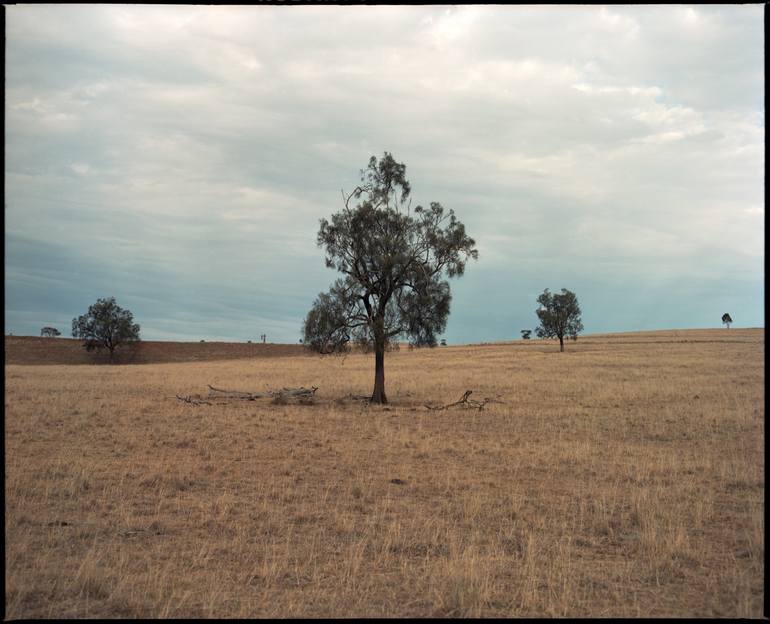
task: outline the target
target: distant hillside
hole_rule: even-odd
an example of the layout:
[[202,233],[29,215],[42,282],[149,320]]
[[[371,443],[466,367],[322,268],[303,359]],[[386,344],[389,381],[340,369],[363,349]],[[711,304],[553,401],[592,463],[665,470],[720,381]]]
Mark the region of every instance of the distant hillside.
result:
[[[241,359],[284,356],[300,356],[308,353],[302,345],[247,343],[207,342],[176,342],[142,341],[133,346],[116,348],[116,363],[126,364],[163,363]],[[82,345],[82,341],[70,338],[45,338],[39,337],[5,336],[5,364],[45,365],[50,364],[89,364],[110,362],[108,353],[87,352]]]
[[[143,364],[245,359],[267,357],[306,356],[311,355],[301,344],[276,344],[217,342],[176,342],[142,341],[133,346],[116,349],[116,364]],[[665,330],[581,335],[577,343],[567,342],[566,351],[603,348],[607,345],[617,345],[619,349],[626,345],[720,342],[728,343],[756,341],[758,335],[764,336],[764,328],[694,329]],[[70,338],[49,338],[18,336],[5,336],[5,363],[28,365],[109,363],[108,353],[86,352],[81,341]],[[549,342],[538,339],[519,340],[438,347],[436,349],[483,348],[505,345],[515,349],[532,349],[550,351],[552,347]],[[400,344],[400,350],[408,350],[408,344]]]

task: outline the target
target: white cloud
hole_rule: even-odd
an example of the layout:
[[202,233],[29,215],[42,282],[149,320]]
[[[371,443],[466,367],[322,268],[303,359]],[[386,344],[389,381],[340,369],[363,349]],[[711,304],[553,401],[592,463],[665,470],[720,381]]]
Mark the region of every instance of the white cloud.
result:
[[599,28],[624,37],[634,38],[639,34],[640,28],[639,24],[634,18],[614,12],[605,7],[601,7],[598,12],[599,20],[598,19]]
[[69,166],[76,174],[81,175],[88,175],[91,171],[91,166],[85,163],[74,163]]
[[451,8],[444,9],[436,18],[432,18],[427,22],[429,26],[426,33],[436,47],[441,50],[454,46],[471,36],[473,28],[479,14],[479,8],[472,6],[456,6]]

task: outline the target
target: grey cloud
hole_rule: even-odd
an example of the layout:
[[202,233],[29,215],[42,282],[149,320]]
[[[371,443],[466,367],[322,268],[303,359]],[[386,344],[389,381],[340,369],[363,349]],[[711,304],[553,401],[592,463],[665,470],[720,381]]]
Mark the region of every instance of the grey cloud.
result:
[[[627,311],[633,284],[646,284],[645,301],[665,301],[674,275],[705,299],[719,299],[732,279],[743,285],[733,292],[756,326],[763,321],[755,306],[763,275],[764,167],[763,36],[759,6],[517,7],[479,6],[241,7],[121,5],[87,6],[21,5],[7,7],[6,141],[6,314],[17,325],[34,310],[88,306],[81,298],[110,295],[103,288],[119,284],[148,321],[142,325],[153,336],[225,335],[255,317],[281,340],[293,341],[311,300],[334,279],[315,244],[318,220],[341,208],[340,189],[353,189],[370,155],[388,150],[407,164],[415,204],[437,201],[454,210],[480,245],[481,257],[453,287],[454,299],[447,334],[460,341],[493,326],[505,338],[506,314],[523,322],[531,312],[519,294],[564,286],[602,301],[597,321],[585,319],[586,327],[628,329],[641,320]],[[54,263],[83,276],[76,306],[65,286],[51,286]],[[484,324],[476,314],[474,298],[483,292],[498,303],[499,324]],[[651,302],[644,327],[669,320]],[[679,304],[679,325],[692,322],[684,298]]]

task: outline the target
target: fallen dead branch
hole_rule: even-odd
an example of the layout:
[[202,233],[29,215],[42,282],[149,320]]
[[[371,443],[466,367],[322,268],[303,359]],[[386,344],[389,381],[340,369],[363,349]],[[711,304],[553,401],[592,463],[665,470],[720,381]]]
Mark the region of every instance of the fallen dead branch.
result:
[[208,405],[212,405],[212,403],[190,396],[184,396],[176,395],[177,399],[184,402],[190,403],[197,406],[203,404]]
[[306,402],[314,396],[319,387],[303,388],[305,387],[293,388],[289,388],[285,387],[279,390],[270,390],[263,392],[253,392],[216,388],[208,384],[210,391],[207,398],[218,399],[235,399],[252,401],[261,398],[270,398],[282,400],[289,400],[294,399],[300,402]]
[[303,388],[283,388],[279,390],[269,390],[265,392],[253,392],[216,388],[208,384],[209,392],[207,396],[193,395],[184,396],[176,395],[177,400],[196,405],[214,405],[205,399],[216,400],[216,405],[227,405],[227,401],[232,399],[253,401],[262,398],[272,398],[275,404],[286,404],[293,401],[305,405],[314,404],[314,396],[319,387]]
[[299,388],[285,388],[273,392],[273,396],[280,395],[289,398],[294,398],[299,399],[313,397],[318,388],[314,387],[308,388],[301,387]]
[[460,400],[446,405],[433,406],[426,404],[425,406],[427,409],[436,411],[448,409],[452,407],[459,406],[468,409],[475,409],[482,411],[485,405],[491,402],[501,402],[486,398],[481,401],[469,398],[473,391],[471,390],[467,390]]
[[229,390],[216,388],[210,385],[207,386],[210,390],[209,395],[210,398],[233,398],[247,400],[255,400],[259,398],[265,398],[273,396],[271,392],[249,392],[237,390]]

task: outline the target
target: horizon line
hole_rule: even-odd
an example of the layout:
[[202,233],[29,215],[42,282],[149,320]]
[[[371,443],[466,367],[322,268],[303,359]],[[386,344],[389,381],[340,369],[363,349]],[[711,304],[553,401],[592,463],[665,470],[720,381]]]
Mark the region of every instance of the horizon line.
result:
[[[765,326],[737,327],[733,326],[729,328],[718,327],[649,329],[635,330],[622,330],[584,334],[578,337],[585,338],[618,334],[667,332],[686,331],[707,331],[718,330],[722,331],[737,330],[764,330]],[[293,345],[304,346],[303,342],[266,342],[247,340],[193,339],[186,340],[156,339],[143,340],[141,339],[136,342],[159,343],[185,343],[198,344],[202,342],[224,344],[284,345],[283,346]],[[448,343],[444,346],[471,346],[497,344],[506,344],[516,342],[534,342],[540,340],[558,340],[558,338],[542,338],[534,337],[529,339],[517,338],[485,341]],[[4,338],[41,338],[57,340],[63,340],[82,341],[82,339],[64,336],[46,337],[37,335],[5,333]],[[399,344],[408,345],[408,341],[395,341]]]

